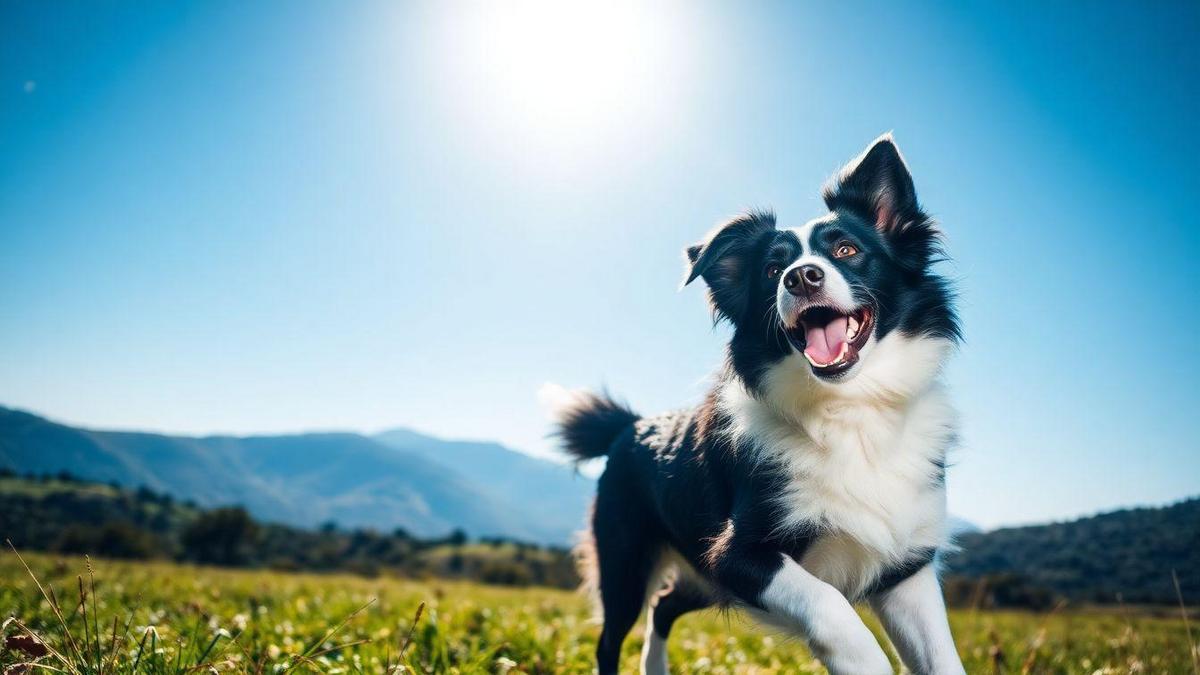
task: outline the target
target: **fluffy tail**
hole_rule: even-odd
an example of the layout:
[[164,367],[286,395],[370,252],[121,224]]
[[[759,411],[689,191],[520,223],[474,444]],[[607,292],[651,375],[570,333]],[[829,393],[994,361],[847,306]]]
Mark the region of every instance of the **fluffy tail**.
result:
[[558,426],[557,434],[563,441],[565,451],[577,460],[585,460],[607,455],[614,441],[638,420],[639,416],[607,395],[577,390],[573,391],[554,384],[545,384],[539,392],[539,398],[550,408]]

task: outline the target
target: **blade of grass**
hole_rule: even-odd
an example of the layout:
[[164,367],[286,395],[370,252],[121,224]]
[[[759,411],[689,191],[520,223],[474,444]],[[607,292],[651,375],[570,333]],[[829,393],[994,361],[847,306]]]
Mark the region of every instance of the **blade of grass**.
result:
[[82,665],[86,668],[88,664],[87,660],[90,658],[92,649],[90,627],[88,623],[86,595],[82,577],[81,575],[77,575],[79,599],[79,607],[81,608],[82,622],[84,630],[83,641],[83,654],[84,656]]
[[[176,650],[174,662],[172,669],[175,672],[179,672],[181,667],[184,648],[185,645],[192,644],[195,640],[196,632],[196,626],[193,624],[193,628],[186,639],[180,634],[176,641],[178,646]],[[200,620],[197,617],[197,622]]]
[[371,598],[369,601],[351,613],[302,653],[288,668],[283,671],[285,674],[290,672],[310,657],[312,652],[340,630],[351,620],[363,611],[376,602],[377,598]]
[[350,647],[362,644],[366,644],[373,641],[369,638],[363,638],[317,651],[302,660],[310,662],[322,656]]
[[117,665],[117,653],[119,643],[123,642],[129,634],[130,629],[136,613],[140,607],[141,601],[141,594],[135,599],[134,604],[130,611],[126,622],[123,629],[120,634],[119,638],[110,645],[110,655],[109,660],[115,673]]
[[[110,639],[110,651],[114,648],[117,643],[118,637],[119,617],[115,615],[113,616],[112,629]],[[108,659],[102,659],[98,665],[99,675],[104,675],[106,671],[106,666],[108,662]]]
[[[399,645],[399,650],[397,654],[396,667],[403,665],[404,654],[412,640],[415,630],[421,618],[425,608],[425,602],[421,601],[418,606],[409,629],[404,639]],[[385,672],[391,673],[394,668],[391,661],[391,654],[385,654]]]
[[82,655],[76,642],[71,634],[66,621],[56,601],[52,600],[51,596],[42,585],[37,577],[9,539],[6,539],[6,543],[20,562],[43,596],[50,605],[53,612],[57,618],[64,631],[68,643],[80,660],[82,660]]
[[405,653],[412,640],[416,628],[421,618],[425,608],[425,602],[421,601],[418,606],[407,634],[404,641],[401,643],[399,652],[397,657],[398,661],[403,659]]
[[147,626],[139,643],[138,651],[131,671],[137,673],[144,651],[144,649],[147,638],[151,638],[151,654],[154,654],[157,631],[153,626]]
[[[93,625],[92,632],[95,644],[96,668],[102,668],[102,662],[101,631],[98,616],[98,609],[95,585],[94,570],[89,556],[85,555],[85,566],[87,570],[89,579],[89,591],[92,602]],[[86,606],[84,618],[86,624]]]
[[28,662],[24,663],[13,664],[19,666],[23,665],[27,666],[31,669],[35,668],[61,673],[68,673],[73,671],[64,670],[39,662]]
[[1189,619],[1176,570],[1172,568],[1172,577],[1180,607],[1188,642],[1188,650],[1191,657],[1193,667],[1193,671],[1196,675],[1200,675],[1200,655],[1198,655],[1196,645],[1193,639],[1190,627]]
[[211,652],[221,638],[228,636],[227,632],[222,629],[215,632],[213,638],[209,643],[207,647],[199,656],[196,660],[195,666],[199,666],[202,665],[207,657]]

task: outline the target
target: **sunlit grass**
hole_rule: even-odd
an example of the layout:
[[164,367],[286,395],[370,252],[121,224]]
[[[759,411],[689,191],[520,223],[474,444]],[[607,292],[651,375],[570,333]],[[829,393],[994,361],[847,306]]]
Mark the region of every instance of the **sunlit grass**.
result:
[[[7,647],[0,654],[2,666],[33,662],[46,672],[94,673],[283,672],[373,673],[527,673],[590,672],[597,633],[586,598],[578,594],[547,589],[509,589],[465,583],[215,569],[164,563],[98,561],[93,579],[83,558],[25,555],[45,594],[11,551],[0,558],[0,609],[13,619],[3,627]],[[1043,615],[1020,612],[954,612],[951,617],[960,649],[970,673],[1188,673],[1194,669],[1182,620],[1121,611],[1077,612],[1069,608]],[[799,642],[764,630],[734,614],[705,613],[682,618],[669,646],[675,672],[740,673],[823,672]],[[624,672],[636,672],[642,632],[638,626],[626,644]],[[40,645],[51,651],[34,659]]]

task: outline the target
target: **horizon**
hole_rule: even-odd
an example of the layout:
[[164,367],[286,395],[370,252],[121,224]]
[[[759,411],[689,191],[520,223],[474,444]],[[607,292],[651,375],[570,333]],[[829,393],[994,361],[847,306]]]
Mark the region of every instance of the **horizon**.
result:
[[222,437],[242,438],[272,436],[290,436],[312,434],[355,434],[369,437],[393,431],[404,431],[449,442],[470,442],[493,443],[515,452],[540,459],[553,459],[553,457],[537,455],[519,448],[510,447],[496,440],[483,437],[454,437],[427,431],[410,425],[400,424],[385,425],[371,429],[332,426],[306,428],[249,430],[232,432],[219,430],[201,431],[164,429],[149,427],[135,427],[96,425],[64,418],[51,413],[0,402],[0,408],[36,416],[57,424],[83,430],[101,432],[127,432],[189,438]]
[[[1132,505],[1177,501],[1200,493],[1200,451],[1187,410],[1200,408],[1200,355],[1192,343],[1200,291],[1200,220],[1191,204],[1200,190],[1200,140],[1184,113],[1200,104],[1200,5],[1134,7],[1104,2],[1085,10],[1024,1],[997,6],[888,5],[732,9],[716,4],[516,4],[510,15],[479,4],[293,3],[287,12],[220,1],[193,7],[7,4],[0,11],[0,307],[0,398],[4,405],[90,428],[196,435],[288,434],[298,430],[407,428],[439,438],[493,442],[542,459],[554,450],[536,392],[545,383],[609,389],[644,415],[697,403],[722,357],[728,326],[713,327],[698,284],[679,291],[683,251],[722,219],[751,207],[772,208],[785,228],[823,214],[819,191],[824,180],[881,133],[894,129],[922,201],[943,227],[966,337],[943,375],[963,421],[961,447],[950,454],[949,511],[983,527],[1051,521]],[[871,40],[849,39],[878,26]]]
[[[86,426],[35,411],[12,407],[0,403],[0,408],[38,416],[53,423],[93,432],[106,433],[137,433],[184,438],[283,438],[291,436],[334,434],[354,434],[370,439],[383,434],[398,431],[411,433],[442,442],[492,444],[501,449],[568,468],[571,462],[569,457],[561,454],[534,454],[493,439],[468,437],[449,437],[402,425],[386,427],[371,431],[342,428],[302,429],[287,431],[273,431],[233,433],[183,433],[159,430]],[[1100,510],[1069,515],[1059,518],[1035,521],[1007,523],[995,526],[984,526],[953,512],[949,514],[952,521],[957,521],[957,527],[966,526],[988,532],[1002,529],[1028,527],[1076,521],[1116,512],[1140,509],[1160,509],[1200,498],[1200,489],[1194,494],[1162,501],[1124,504],[1104,508]],[[597,459],[582,462],[577,468],[578,472],[592,481],[596,478],[602,465]]]

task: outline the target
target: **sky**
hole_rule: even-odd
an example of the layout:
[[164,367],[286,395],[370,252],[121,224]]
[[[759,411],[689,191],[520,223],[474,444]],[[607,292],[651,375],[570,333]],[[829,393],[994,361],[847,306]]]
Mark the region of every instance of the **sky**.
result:
[[6,0],[0,11],[0,403],[89,427],[192,433],[411,428],[448,437],[495,439],[535,455],[554,450],[535,392],[544,382],[607,388],[647,413],[695,404],[721,359],[728,328],[713,326],[699,287],[680,288],[683,249],[723,219],[751,207],[773,208],[784,227],[821,215],[820,183],[882,132],[892,130],[913,171],[920,199],[945,230],[952,260],[940,271],[957,282],[966,339],[945,375],[964,422],[949,477],[950,510],[984,527],[1060,519],[1131,504],[1158,504],[1200,493],[1198,257],[1200,5],[1193,3],[680,3],[91,3]]

